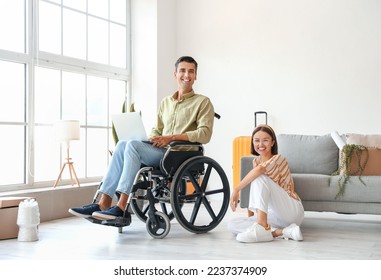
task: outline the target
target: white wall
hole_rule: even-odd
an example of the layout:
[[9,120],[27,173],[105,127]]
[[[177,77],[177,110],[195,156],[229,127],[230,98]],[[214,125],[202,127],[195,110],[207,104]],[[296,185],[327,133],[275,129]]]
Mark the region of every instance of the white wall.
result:
[[[279,133],[298,133],[322,135],[336,130],[340,133],[348,132],[381,134],[381,112],[378,107],[381,102],[381,28],[381,0],[268,0],[264,1],[254,0],[132,0],[138,2],[155,3],[157,12],[157,44],[147,51],[156,52],[155,68],[157,73],[144,80],[156,95],[150,95],[157,103],[163,96],[160,89],[176,88],[171,76],[172,70],[165,62],[167,58],[171,66],[178,55],[192,55],[199,63],[198,79],[195,85],[195,90],[210,97],[222,118],[216,122],[213,140],[206,147],[207,153],[221,164],[230,178],[232,166],[232,142],[235,136],[250,135],[254,125],[254,111],[265,110],[269,115],[269,124]],[[141,74],[143,65],[135,61],[133,75]],[[135,85],[136,94],[140,94],[139,85]]]
[[155,0],[131,0],[132,20],[131,19],[132,49],[132,83],[131,88],[133,101],[137,110],[142,112],[142,116],[148,133],[155,123],[157,109],[162,98],[176,91],[176,83],[173,77],[174,67],[174,63],[176,59],[176,33],[175,0],[167,0],[163,1]]

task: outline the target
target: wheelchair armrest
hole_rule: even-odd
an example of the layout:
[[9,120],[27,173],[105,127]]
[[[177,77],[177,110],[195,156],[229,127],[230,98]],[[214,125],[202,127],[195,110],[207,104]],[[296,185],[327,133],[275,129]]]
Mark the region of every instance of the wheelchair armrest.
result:
[[169,145],[170,147],[183,146],[201,146],[202,144],[198,142],[182,141],[172,141],[174,142],[170,142]]

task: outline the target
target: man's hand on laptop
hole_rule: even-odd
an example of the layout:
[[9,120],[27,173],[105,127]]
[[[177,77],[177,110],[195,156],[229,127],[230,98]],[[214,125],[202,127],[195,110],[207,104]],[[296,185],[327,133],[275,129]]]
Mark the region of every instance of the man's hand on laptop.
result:
[[153,143],[151,144],[156,147],[165,147],[171,142],[174,140],[173,137],[174,136],[155,136],[157,137],[150,138],[149,141]]

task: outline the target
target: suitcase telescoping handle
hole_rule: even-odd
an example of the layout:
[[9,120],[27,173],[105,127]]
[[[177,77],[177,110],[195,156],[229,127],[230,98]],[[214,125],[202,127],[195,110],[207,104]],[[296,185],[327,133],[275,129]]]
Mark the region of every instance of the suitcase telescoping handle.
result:
[[255,123],[255,127],[257,127],[257,116],[260,115],[265,115],[265,124],[267,124],[267,112],[263,111],[256,111],[254,114]]

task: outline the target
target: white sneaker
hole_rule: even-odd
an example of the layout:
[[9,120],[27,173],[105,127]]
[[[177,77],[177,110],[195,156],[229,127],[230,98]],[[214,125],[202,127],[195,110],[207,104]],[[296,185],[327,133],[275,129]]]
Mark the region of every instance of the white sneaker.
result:
[[286,239],[291,239],[297,241],[302,241],[303,239],[303,237],[299,226],[298,226],[294,223],[283,229],[283,237]]
[[272,235],[271,229],[266,230],[265,228],[257,223],[254,223],[253,225],[249,227],[246,231],[238,234],[236,238],[237,241],[246,243],[261,242],[266,242],[271,241],[274,239]]

